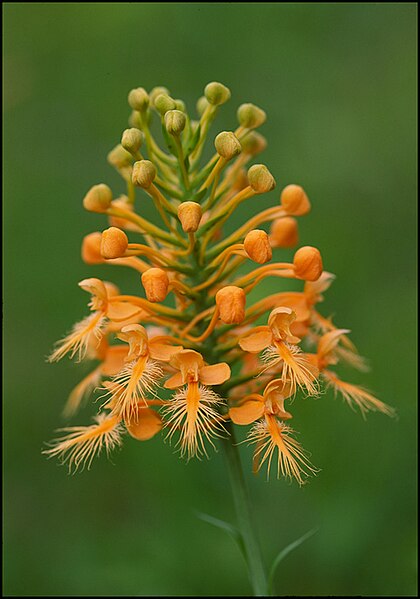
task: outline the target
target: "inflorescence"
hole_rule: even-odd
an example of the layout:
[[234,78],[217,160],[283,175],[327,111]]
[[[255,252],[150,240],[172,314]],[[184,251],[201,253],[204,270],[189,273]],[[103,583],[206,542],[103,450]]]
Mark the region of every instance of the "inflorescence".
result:
[[[132,111],[120,142],[107,156],[126,184],[126,194],[115,197],[106,183],[93,186],[82,201],[86,210],[107,216],[110,228],[87,235],[82,242],[82,258],[87,265],[109,264],[133,269],[141,295],[123,295],[113,283],[94,278],[84,279],[78,285],[90,295],[90,314],[75,325],[70,333],[58,343],[49,359],[52,363],[67,355],[81,360],[96,360],[96,366],[72,391],[65,407],[65,416],[72,416],[97,387],[101,390],[100,409],[93,425],[64,428],[45,454],[59,457],[73,471],[90,465],[103,448],[108,452],[121,443],[124,432],[143,442],[163,431],[186,458],[205,455],[218,437],[227,435],[232,423],[241,426],[252,425],[246,440],[255,445],[253,469],[256,473],[266,463],[269,472],[274,459],[276,473],[303,483],[307,475],[316,472],[290,426],[290,403],[296,395],[316,397],[324,386],[331,386],[349,406],[358,408],[363,416],[370,410],[393,415],[394,410],[360,387],[341,380],[333,369],[341,361],[363,371],[367,366],[348,336],[349,330],[335,327],[331,319],[321,315],[317,308],[335,276],[324,270],[320,251],[311,245],[298,248],[291,263],[273,260],[273,251],[295,247],[299,241],[297,219],[310,211],[310,202],[302,186],[289,184],[280,193],[280,203],[262,211],[226,236],[222,227],[244,201],[273,190],[277,183],[266,165],[256,163],[245,169],[266,147],[266,139],[255,130],[266,121],[266,112],[250,103],[240,105],[237,112],[239,124],[235,131],[221,131],[214,140],[215,152],[206,163],[201,156],[219,107],[230,99],[230,90],[219,82],[209,83],[197,103],[199,120],[191,120],[183,101],[173,99],[166,88],[156,87],[148,94],[144,88],[132,89],[127,98]],[[161,221],[158,227],[136,211],[136,187],[151,198]],[[263,290],[266,277],[302,280],[302,291],[281,290],[268,296]],[[159,146],[150,124],[155,117],[160,123],[167,151]],[[261,297],[251,305],[249,294],[258,285]],[[269,232],[260,227],[269,223]]]

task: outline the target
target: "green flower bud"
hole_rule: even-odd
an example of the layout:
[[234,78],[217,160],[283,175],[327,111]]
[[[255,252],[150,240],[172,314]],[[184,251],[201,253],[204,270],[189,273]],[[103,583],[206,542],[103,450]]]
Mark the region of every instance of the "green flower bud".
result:
[[180,203],[177,210],[180,222],[184,232],[193,232],[197,231],[199,225],[202,217],[202,211],[201,207],[198,203],[190,201]]
[[266,113],[261,109],[253,104],[249,103],[245,103],[240,106],[237,111],[237,117],[239,122],[241,126],[246,128],[253,129],[258,127],[262,125],[266,120]]
[[170,135],[177,136],[184,130],[186,123],[186,117],[184,113],[179,110],[170,110],[165,113],[164,119],[165,127],[167,131]]
[[275,188],[276,183],[274,178],[266,166],[261,164],[257,164],[252,166],[248,171],[247,175],[249,184],[254,191],[258,194],[265,193],[270,191]]
[[176,99],[178,100],[175,100],[176,105],[176,109],[182,112],[186,113],[186,105],[184,101],[180,99]]
[[142,160],[134,163],[133,168],[132,177],[132,181],[135,185],[145,189],[148,189],[153,182],[156,176],[157,172],[155,167],[151,161],[147,160]]
[[141,119],[139,111],[133,110],[130,115],[128,121],[128,123],[131,127],[140,129],[141,127]]
[[231,93],[229,89],[221,83],[217,82],[212,82],[207,84],[204,91],[204,94],[208,102],[213,105],[221,105],[228,101],[231,97]]
[[83,200],[83,205],[86,210],[93,212],[103,213],[107,211],[112,201],[113,197],[111,189],[107,185],[103,184],[99,184],[92,187],[85,196]]
[[154,105],[157,111],[163,116],[167,111],[176,109],[176,104],[174,100],[170,96],[166,94],[160,94],[155,98]]
[[253,156],[258,154],[265,150],[267,144],[266,140],[262,135],[255,131],[250,131],[241,140],[242,149],[244,153]]
[[240,142],[233,132],[225,132],[220,133],[216,136],[214,144],[217,152],[219,155],[227,160],[231,160],[231,159],[241,153],[242,147]]
[[121,144],[124,149],[134,155],[140,148],[143,142],[143,134],[139,129],[135,128],[131,128],[125,130],[122,135]]
[[163,94],[170,95],[170,94],[169,90],[165,87],[161,86],[157,86],[152,89],[149,95],[150,101],[150,105],[154,107],[156,98],[161,94]]
[[141,87],[133,89],[129,92],[128,98],[128,102],[131,107],[135,110],[140,112],[144,112],[148,108],[149,104],[149,96],[144,88]]
[[108,163],[117,168],[122,168],[131,165],[132,160],[132,156],[120,143],[108,153],[107,158]]

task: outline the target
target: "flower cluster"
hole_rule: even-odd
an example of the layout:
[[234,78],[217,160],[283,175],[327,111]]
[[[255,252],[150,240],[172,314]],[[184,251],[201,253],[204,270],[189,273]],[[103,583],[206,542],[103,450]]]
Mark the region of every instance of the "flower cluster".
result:
[[[107,452],[121,443],[124,432],[143,442],[163,431],[186,458],[205,455],[218,437],[228,435],[233,425],[251,426],[247,439],[255,444],[254,471],[275,461],[277,473],[304,483],[305,476],[315,471],[289,424],[291,402],[296,395],[316,397],[324,385],[330,386],[352,407],[358,407],[363,415],[372,409],[392,416],[393,410],[364,389],[340,379],[333,368],[341,361],[363,370],[365,363],[344,330],[320,314],[317,307],[335,277],[324,269],[321,255],[317,248],[305,245],[295,251],[292,263],[273,260],[273,252],[298,245],[298,218],[310,212],[310,201],[301,186],[289,183],[280,193],[280,203],[263,210],[227,235],[222,230],[240,204],[274,189],[277,183],[267,167],[254,161],[267,145],[263,136],[255,130],[267,120],[264,110],[250,103],[240,105],[237,112],[239,124],[235,131],[221,131],[207,160],[201,159],[210,128],[221,106],[230,99],[230,90],[219,82],[209,82],[197,104],[198,120],[191,119],[182,100],[173,99],[166,88],[158,87],[147,93],[143,87],[131,90],[127,99],[132,111],[120,143],[109,152],[108,161],[120,174],[127,192],[115,198],[110,188],[103,183],[93,186],[82,201],[86,210],[106,216],[109,227],[84,237],[81,256],[87,265],[109,264],[131,268],[140,295],[122,295],[116,285],[93,277],[78,283],[90,296],[90,314],[77,323],[51,354],[50,361],[57,361],[66,355],[96,362],[94,369],[71,391],[64,414],[71,417],[94,390],[101,389],[100,411],[92,425],[65,428],[45,453],[66,462],[72,471],[88,465],[104,447]],[[303,290],[265,294],[263,288],[266,277],[302,280]],[[137,187],[154,202],[160,225],[151,222],[135,208]],[[158,144],[152,119],[158,120],[166,151]],[[251,304],[248,294],[260,285],[259,300]]]

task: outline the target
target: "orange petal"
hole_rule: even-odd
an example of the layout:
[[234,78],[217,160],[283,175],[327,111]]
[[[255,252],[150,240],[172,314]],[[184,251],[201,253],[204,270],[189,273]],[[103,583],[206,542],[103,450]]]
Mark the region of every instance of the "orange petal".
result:
[[125,359],[128,353],[128,345],[116,345],[109,347],[104,360],[101,367],[101,373],[105,376],[113,376],[117,374],[123,368],[125,363]]
[[266,326],[262,326],[260,327],[256,327],[251,333],[246,335],[239,340],[239,344],[242,349],[249,352],[253,353],[257,353],[261,351],[272,344],[272,334],[270,328]]
[[229,413],[230,418],[235,424],[240,425],[247,425],[262,417],[264,410],[264,403],[261,397],[261,400],[250,400],[243,403],[240,407],[236,407],[230,408]]
[[183,380],[182,373],[178,372],[172,376],[165,382],[164,387],[168,389],[174,389],[183,385]]
[[318,346],[318,354],[320,358],[326,357],[329,353],[333,351],[339,342],[341,337],[346,334],[350,332],[348,329],[336,329],[323,335],[319,341]]
[[223,383],[230,378],[231,372],[230,367],[225,363],[218,363],[218,364],[207,366],[205,366],[199,370],[199,379],[202,384],[207,385],[218,385]]
[[162,426],[162,420],[157,412],[150,408],[145,408],[141,407],[138,411],[137,416],[137,420],[130,423],[126,423],[127,430],[131,436],[138,440],[143,441],[149,440],[161,430]]
[[149,353],[151,358],[155,359],[160,361],[169,362],[172,356],[179,351],[183,350],[183,346],[173,346],[162,342],[156,341],[153,339],[149,341]]
[[130,319],[138,315],[140,311],[138,306],[125,302],[113,301],[108,304],[107,315],[110,320],[114,320],[118,322]]

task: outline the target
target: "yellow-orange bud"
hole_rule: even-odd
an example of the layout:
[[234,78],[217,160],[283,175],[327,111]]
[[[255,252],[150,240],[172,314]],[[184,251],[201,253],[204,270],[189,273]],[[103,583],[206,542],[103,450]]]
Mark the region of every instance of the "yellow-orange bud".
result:
[[304,190],[301,186],[292,184],[285,187],[282,192],[280,197],[281,205],[288,214],[295,216],[301,216],[307,214],[310,210],[311,207],[310,202]]
[[133,127],[134,128],[127,129],[123,132],[121,140],[121,145],[125,150],[131,154],[135,154],[140,148],[142,144],[143,140],[143,136],[142,132],[138,129]]
[[128,238],[124,231],[115,227],[111,227],[103,231],[101,241],[101,246],[100,251],[104,259],[115,259],[124,256],[128,245]]
[[208,102],[213,105],[221,105],[228,101],[231,97],[231,93],[229,89],[221,83],[217,82],[211,82],[205,86],[204,94]]
[[198,203],[190,201],[186,201],[181,203],[178,207],[178,215],[183,231],[188,233],[197,231],[199,225],[202,217],[202,208]]
[[165,93],[160,93],[154,100],[154,105],[156,109],[162,116],[168,111],[176,109],[176,103],[169,95]]
[[156,176],[157,172],[155,167],[151,161],[147,160],[142,160],[134,163],[133,167],[132,178],[132,182],[136,185],[142,188],[146,189],[150,187],[154,180]]
[[251,167],[248,171],[247,175],[249,184],[255,192],[259,194],[264,193],[271,191],[275,187],[276,183],[274,178],[266,166],[261,164],[256,164]]
[[165,94],[168,95],[170,94],[169,90],[165,87],[161,86],[157,86],[152,89],[149,95],[150,103],[153,107],[155,105],[155,101],[157,97],[161,94]]
[[314,281],[318,280],[322,273],[323,269],[322,257],[318,249],[311,246],[303,246],[295,253],[293,262],[295,274],[297,278],[309,281]]
[[244,248],[250,259],[260,264],[263,264],[271,260],[272,256],[272,251],[268,235],[265,231],[256,229],[249,232],[244,239]]
[[169,281],[167,273],[163,269],[153,267],[148,269],[141,275],[141,279],[148,301],[153,302],[162,302],[166,297],[168,293]]
[[272,247],[290,248],[295,246],[298,242],[298,225],[296,219],[289,217],[285,217],[274,220],[270,229],[270,240]]
[[186,113],[186,106],[185,102],[181,99],[177,99],[175,100],[174,100],[176,105],[176,109],[184,113]]
[[144,88],[140,87],[131,90],[128,95],[128,102],[131,107],[135,110],[142,112],[148,108],[149,102],[149,96]]
[[131,165],[132,161],[132,157],[131,153],[126,150],[121,144],[118,144],[108,153],[107,158],[108,163],[117,168],[122,168],[126,166]]
[[101,254],[101,242],[102,236],[100,232],[94,232],[87,235],[83,238],[81,250],[81,256],[83,261],[87,264],[98,264],[103,262],[103,258]]
[[255,131],[250,131],[241,141],[242,149],[244,153],[253,156],[258,154],[265,150],[267,146],[267,142],[264,136],[259,133]]
[[186,115],[179,110],[170,110],[165,113],[164,119],[165,127],[168,133],[175,136],[179,135],[184,130],[186,123]]
[[106,212],[110,205],[113,198],[111,189],[107,185],[103,184],[99,184],[94,186],[90,189],[86,195],[83,200],[83,205],[86,210],[93,212],[103,213]]
[[226,286],[218,291],[215,297],[216,305],[218,306],[220,318],[225,324],[238,324],[244,321],[245,315],[245,310],[246,298],[244,290],[242,288],[235,286]]
[[224,131],[220,133],[216,136],[214,144],[217,152],[220,156],[227,160],[231,160],[231,159],[241,153],[242,149],[240,142],[233,132]]
[[237,117],[239,122],[241,126],[249,129],[253,129],[259,127],[264,123],[266,119],[266,115],[265,111],[251,103],[247,103],[240,105],[237,111]]

